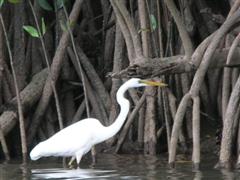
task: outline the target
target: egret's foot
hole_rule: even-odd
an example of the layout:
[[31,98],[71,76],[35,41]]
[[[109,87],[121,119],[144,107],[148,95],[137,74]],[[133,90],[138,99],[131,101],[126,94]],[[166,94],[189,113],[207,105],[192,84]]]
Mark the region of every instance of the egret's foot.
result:
[[89,168],[94,168],[96,164],[91,163],[89,166]]
[[71,169],[75,169],[74,165],[69,165],[68,168]]
[[91,150],[92,164],[93,165],[97,164],[96,163],[96,156],[97,152],[96,154],[96,149],[94,145]]
[[92,155],[92,165],[95,165],[97,161],[96,156],[95,154],[93,157]]
[[74,169],[74,164],[73,163],[75,159],[75,157],[72,157],[68,164],[68,166],[70,169]]

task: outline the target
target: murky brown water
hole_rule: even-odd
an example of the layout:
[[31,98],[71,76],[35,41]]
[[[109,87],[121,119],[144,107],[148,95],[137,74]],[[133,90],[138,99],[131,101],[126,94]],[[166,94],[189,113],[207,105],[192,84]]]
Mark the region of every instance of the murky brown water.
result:
[[135,155],[118,155],[98,154],[98,163],[94,166],[90,166],[90,159],[86,158],[81,162],[81,169],[73,169],[63,168],[61,160],[51,159],[46,158],[36,162],[32,162],[25,166],[21,165],[18,161],[13,161],[7,164],[1,163],[0,166],[0,180],[9,180],[48,179],[56,179],[60,180],[67,179],[71,180],[84,179],[98,179],[102,180],[107,179],[125,179],[138,180],[143,179],[156,180],[160,179],[181,180],[186,180],[219,179],[217,180],[224,179],[229,180],[240,179],[240,172],[236,171],[231,172],[229,171],[222,171],[213,169],[214,163],[216,163],[216,159],[210,158],[203,160],[201,167],[201,171],[192,171],[190,162],[186,162],[178,163],[176,169],[168,169],[166,160],[158,157]]

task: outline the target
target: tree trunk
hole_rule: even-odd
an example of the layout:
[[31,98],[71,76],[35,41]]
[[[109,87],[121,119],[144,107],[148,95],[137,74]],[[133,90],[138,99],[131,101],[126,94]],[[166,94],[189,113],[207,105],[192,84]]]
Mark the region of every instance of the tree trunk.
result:
[[155,101],[154,94],[156,94],[156,88],[152,87],[149,87],[146,91],[148,92],[145,92],[147,97],[146,100],[146,110],[145,114],[146,114],[145,118],[144,135],[144,154],[156,155],[156,147],[157,139],[156,135],[157,135],[156,131],[156,127],[155,116],[156,115],[155,110]]

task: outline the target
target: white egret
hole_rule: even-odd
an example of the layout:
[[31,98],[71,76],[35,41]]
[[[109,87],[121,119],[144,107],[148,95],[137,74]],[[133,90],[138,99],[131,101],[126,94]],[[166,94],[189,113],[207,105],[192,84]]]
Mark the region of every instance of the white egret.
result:
[[124,97],[124,93],[130,88],[146,86],[167,86],[164,83],[145,80],[143,80],[136,78],[132,78],[124,83],[119,89],[116,96],[121,109],[120,108],[120,113],[116,119],[114,123],[107,127],[102,125],[97,119],[92,118],[88,118],[75,123],[63,129],[48,139],[36,145],[30,153],[30,157],[32,160],[36,160],[42,157],[54,156],[71,157],[76,157],[77,162],[78,166],[80,162],[83,155],[87,153],[94,145],[102,142],[110,138],[116,134],[121,128],[125,121],[129,111],[130,105],[129,101]]

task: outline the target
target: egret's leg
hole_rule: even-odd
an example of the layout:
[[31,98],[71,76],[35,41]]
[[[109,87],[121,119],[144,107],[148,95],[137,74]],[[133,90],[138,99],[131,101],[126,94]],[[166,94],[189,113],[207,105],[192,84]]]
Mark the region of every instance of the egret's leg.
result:
[[92,161],[92,165],[95,165],[96,163],[96,150],[94,145],[91,150]]
[[71,169],[73,167],[73,163],[76,158],[73,156],[69,162],[68,165]]
[[78,153],[80,154],[76,154],[76,158],[78,169],[79,167],[79,166],[82,156],[82,154]]

